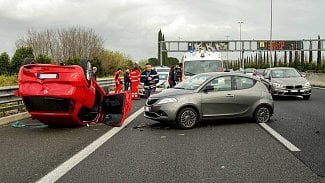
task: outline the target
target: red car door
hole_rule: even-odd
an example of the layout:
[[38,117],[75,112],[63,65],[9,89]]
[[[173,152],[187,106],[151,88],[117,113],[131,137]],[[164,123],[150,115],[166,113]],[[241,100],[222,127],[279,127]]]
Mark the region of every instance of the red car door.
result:
[[124,122],[132,106],[132,99],[130,93],[131,92],[121,92],[123,93],[115,94],[109,94],[104,97],[102,105],[103,107],[103,111],[102,109],[104,123],[111,126],[121,126]]

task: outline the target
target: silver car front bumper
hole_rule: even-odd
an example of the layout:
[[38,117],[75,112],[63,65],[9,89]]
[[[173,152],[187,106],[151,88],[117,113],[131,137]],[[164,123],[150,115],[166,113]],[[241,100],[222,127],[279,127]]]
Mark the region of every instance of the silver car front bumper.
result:
[[274,88],[272,91],[272,95],[277,96],[300,96],[311,95],[311,86],[309,89],[309,87],[307,88],[296,89],[294,88],[295,89],[279,88]]
[[171,104],[154,105],[150,105],[152,106],[146,105],[144,108],[144,117],[157,121],[171,121],[169,122],[175,121],[176,117],[177,113],[176,115],[178,109],[177,109],[176,105],[172,105],[176,103],[169,103]]

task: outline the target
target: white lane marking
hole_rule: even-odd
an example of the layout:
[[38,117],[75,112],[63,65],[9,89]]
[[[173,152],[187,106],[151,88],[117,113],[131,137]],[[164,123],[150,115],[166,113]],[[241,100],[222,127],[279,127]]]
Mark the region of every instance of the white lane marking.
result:
[[265,123],[260,123],[258,124],[262,127],[275,138],[287,148],[291,151],[302,151],[298,148],[293,144],[286,139],[277,132],[274,130],[269,126]]
[[120,131],[131,122],[138,116],[143,112],[143,108],[141,108],[126,119],[124,123],[121,127],[114,127],[103,135],[90,144],[82,150],[63,163],[43,177],[36,182],[39,183],[52,183],[56,181],[64,175],[75,166],[78,164],[92,153],[97,149],[103,144]]
[[313,87],[311,88],[318,89],[325,90],[325,88],[319,87]]

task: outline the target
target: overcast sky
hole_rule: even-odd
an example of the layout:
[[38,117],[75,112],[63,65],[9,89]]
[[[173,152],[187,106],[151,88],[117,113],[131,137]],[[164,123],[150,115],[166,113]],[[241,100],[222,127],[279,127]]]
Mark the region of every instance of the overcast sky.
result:
[[[106,49],[122,52],[135,60],[153,57],[157,57],[157,33],[161,28],[167,40],[213,40],[226,39],[227,34],[232,39],[239,39],[239,28],[238,21],[243,21],[242,30],[242,39],[269,39],[270,23],[270,0],[0,0],[0,52],[8,52],[11,57],[15,50],[15,41],[26,34],[27,29],[32,28],[41,30],[47,28],[64,28],[77,26],[91,28],[103,37],[105,41],[104,45]],[[325,36],[325,0],[273,0],[273,39],[291,39],[316,38],[319,34],[323,39]]]

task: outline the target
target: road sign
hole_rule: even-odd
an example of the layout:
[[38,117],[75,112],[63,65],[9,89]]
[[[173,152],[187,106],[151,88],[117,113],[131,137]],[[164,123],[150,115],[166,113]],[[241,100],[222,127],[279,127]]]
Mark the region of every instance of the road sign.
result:
[[275,40],[273,41],[258,41],[258,45],[257,49],[260,50],[301,50],[302,48],[302,41],[287,41]]
[[220,42],[188,42],[188,51],[197,51],[201,50],[212,51],[224,51],[228,50],[228,43],[227,41],[224,41]]

